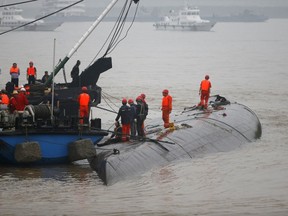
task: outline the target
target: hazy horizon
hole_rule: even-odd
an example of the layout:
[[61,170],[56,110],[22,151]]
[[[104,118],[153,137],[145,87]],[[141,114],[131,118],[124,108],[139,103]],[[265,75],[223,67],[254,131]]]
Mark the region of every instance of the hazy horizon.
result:
[[[184,3],[188,3],[189,5],[198,6],[248,6],[271,7],[288,6],[288,1],[286,0],[272,0],[274,1],[268,0],[140,0],[140,6],[149,7],[159,7],[164,6],[162,7],[173,6],[181,6],[186,4]],[[83,3],[88,7],[104,7],[108,5],[112,0],[85,0],[81,3]],[[21,7],[30,8],[35,7],[39,7],[45,1],[43,0],[37,0],[39,1],[22,4],[21,3]],[[4,4],[8,4],[20,2],[19,0],[2,0],[0,3]],[[119,0],[116,5],[120,3],[125,1],[126,0]],[[77,0],[74,1],[77,2]]]

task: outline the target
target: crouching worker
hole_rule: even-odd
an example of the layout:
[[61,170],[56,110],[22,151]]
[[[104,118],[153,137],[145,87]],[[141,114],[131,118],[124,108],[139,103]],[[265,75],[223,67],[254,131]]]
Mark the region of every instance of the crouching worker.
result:
[[122,138],[122,128],[118,120],[117,122],[116,120],[115,124],[114,133],[112,133],[112,134],[108,140],[104,142],[106,143],[102,144],[105,145],[115,143],[121,142]]
[[127,106],[127,100],[124,98],[122,101],[122,105],[119,110],[117,116],[115,120],[117,123],[120,117],[121,117],[122,131],[122,141],[124,142],[129,140],[130,132],[131,113],[131,107]]

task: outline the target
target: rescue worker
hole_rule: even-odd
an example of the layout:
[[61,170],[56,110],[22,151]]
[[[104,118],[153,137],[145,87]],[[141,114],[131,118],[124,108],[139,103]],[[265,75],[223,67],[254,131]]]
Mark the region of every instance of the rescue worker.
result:
[[105,142],[105,144],[116,143],[121,142],[122,138],[122,128],[118,120],[117,122],[116,120],[115,124],[114,133],[112,133],[112,136],[111,134],[110,139]]
[[81,63],[80,60],[77,60],[77,61],[72,70],[70,76],[71,74],[72,81],[72,85],[74,86],[78,86],[79,84],[79,67]]
[[103,143],[102,144],[98,143],[97,142],[97,146],[103,146],[115,143],[121,142],[122,140],[122,128],[119,122],[120,121],[118,121],[114,123],[115,127],[114,130],[111,135],[109,139],[108,139]]
[[148,109],[149,111],[148,105],[146,101],[146,96],[143,92],[140,96],[141,97],[144,104],[145,111],[144,109],[145,118],[145,120],[148,114]]
[[137,127],[137,133],[139,137],[144,137],[145,133],[144,135],[144,126],[143,128],[144,121],[146,117],[145,114],[145,106],[142,98],[140,97],[142,96],[138,96],[136,99],[137,104],[136,105]]
[[12,95],[9,102],[9,109],[11,113],[13,113],[17,110],[18,104],[17,106],[17,102],[16,100],[18,96],[18,91],[16,90],[15,89],[12,93]]
[[82,89],[82,93],[78,96],[79,110],[79,115],[80,121],[78,122],[82,125],[84,122],[84,118],[86,123],[89,118],[89,112],[90,96],[87,92],[88,90],[86,86],[83,86]]
[[204,80],[201,81],[199,91],[200,99],[200,103],[197,105],[199,106],[203,107],[201,108],[207,109],[208,105],[208,101],[210,96],[210,90],[212,86],[210,81],[209,80],[209,75],[206,75]]
[[162,92],[163,97],[162,100],[162,109],[161,107],[162,113],[162,118],[164,123],[164,127],[167,128],[169,128],[170,122],[170,114],[172,110],[172,98],[169,94],[169,91],[166,89],[165,88]]
[[10,100],[5,89],[2,89],[0,93],[1,104],[4,104],[8,106],[9,104],[9,100]]
[[131,136],[134,137],[136,136],[137,126],[136,124],[137,120],[136,109],[136,105],[133,100],[134,99],[129,99],[128,102],[129,106],[130,104],[131,110],[131,121],[130,126],[131,132]]
[[127,100],[128,99],[124,98],[122,100],[122,105],[119,110],[116,118],[115,121],[116,122],[118,121],[121,116],[122,132],[122,141],[124,142],[129,140],[130,132],[131,113],[131,107],[127,106]]
[[10,68],[11,82],[12,83],[14,84],[14,87],[18,87],[19,82],[20,70],[18,66],[17,67],[17,63],[13,63],[12,67]]
[[41,80],[42,82],[43,83],[44,83],[48,80],[49,76],[48,71],[45,71],[43,76]]
[[16,98],[17,105],[16,108],[17,111],[23,111],[25,107],[25,106],[29,104],[29,102],[27,98],[25,92],[26,94],[26,91],[24,87],[20,88],[20,91],[17,97]]
[[27,69],[27,78],[29,86],[31,84],[35,84],[35,81],[37,77],[37,71],[35,67],[34,66],[33,62],[31,60],[29,63],[29,67]]

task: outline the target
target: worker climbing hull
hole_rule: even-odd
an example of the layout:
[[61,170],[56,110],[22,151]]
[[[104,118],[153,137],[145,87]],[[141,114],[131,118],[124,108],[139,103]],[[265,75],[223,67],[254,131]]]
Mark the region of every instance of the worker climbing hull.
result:
[[207,154],[219,152],[226,152],[240,147],[242,145],[254,141],[261,136],[262,131],[260,122],[258,118],[252,110],[245,106],[237,103],[224,103],[227,105],[215,104],[216,97],[211,97],[209,101],[214,107],[207,110],[200,110],[194,107],[186,109],[182,113],[171,117],[174,121],[170,128],[165,129],[161,118],[148,121],[146,121],[146,137],[142,140],[136,139],[128,142],[113,144],[96,148],[97,153],[95,157],[87,158],[92,169],[96,171],[105,184],[110,185],[122,180],[141,174],[153,168],[166,165],[173,161],[181,159],[190,158],[202,157]]

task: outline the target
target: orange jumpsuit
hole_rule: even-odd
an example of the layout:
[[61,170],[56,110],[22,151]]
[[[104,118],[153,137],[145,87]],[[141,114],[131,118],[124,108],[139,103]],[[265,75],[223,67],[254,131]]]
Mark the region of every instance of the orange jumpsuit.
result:
[[204,79],[204,81],[203,79],[200,85],[201,96],[200,97],[200,104],[198,105],[203,106],[205,107],[203,108],[207,108],[208,106],[208,102],[210,95],[211,82],[208,80]]
[[81,93],[78,98],[79,106],[79,115],[80,119],[79,123],[82,124],[83,124],[84,121],[83,120],[84,116],[85,118],[89,118],[89,106],[90,98],[89,94],[88,94],[84,92],[85,93]]
[[164,127],[167,128],[169,127],[169,120],[170,122],[169,116],[172,110],[172,97],[169,95],[165,95],[167,96],[163,96],[162,101],[162,118],[164,122]]

